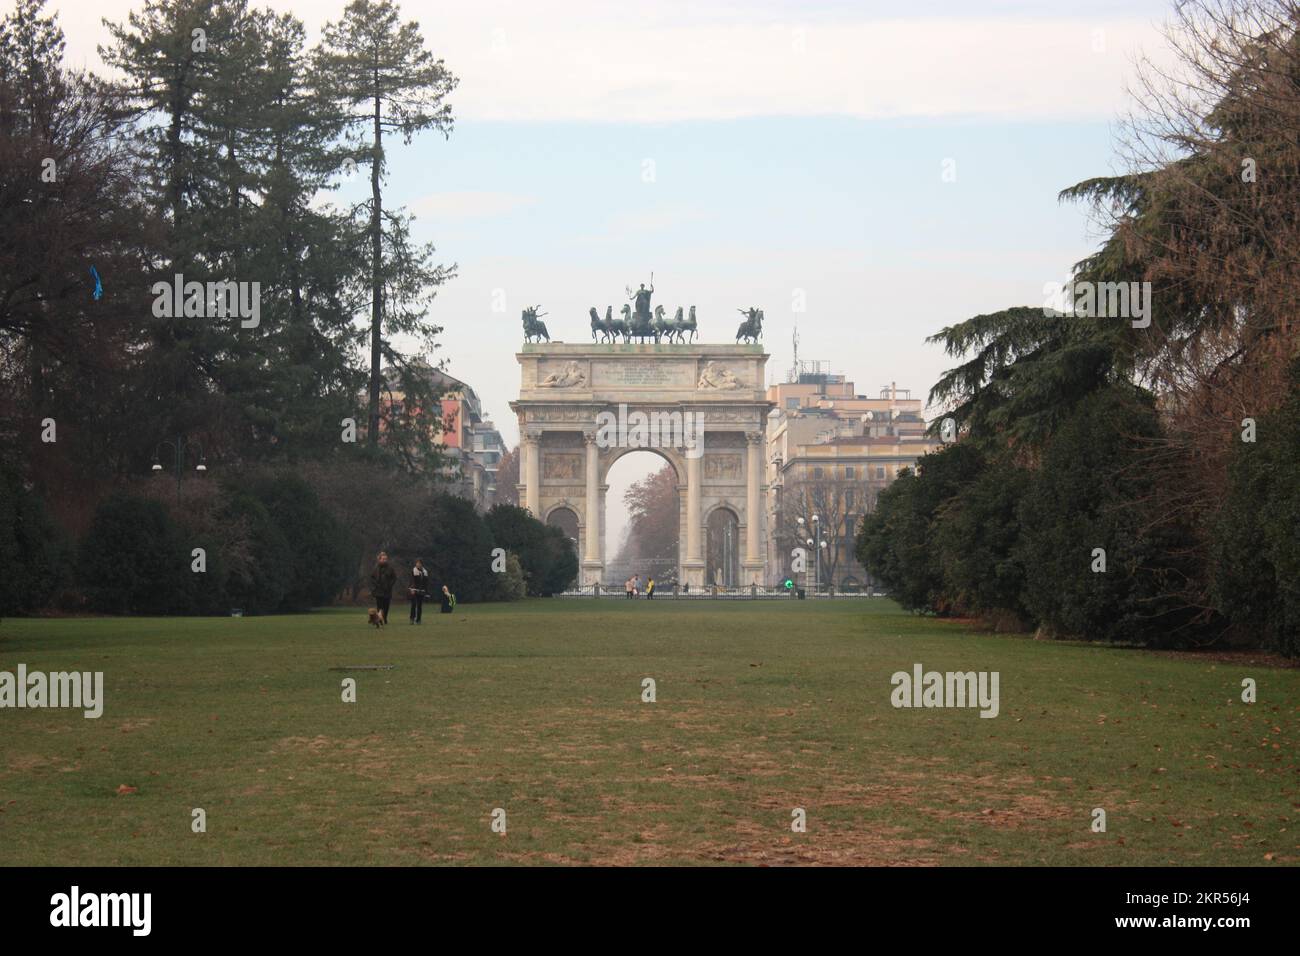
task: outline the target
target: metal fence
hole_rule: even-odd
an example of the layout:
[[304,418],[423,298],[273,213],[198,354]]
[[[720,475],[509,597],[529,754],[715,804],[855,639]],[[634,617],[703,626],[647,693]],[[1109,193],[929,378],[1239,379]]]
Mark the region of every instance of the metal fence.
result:
[[[855,599],[887,596],[882,591],[859,591],[843,592],[832,589],[814,592],[798,588],[771,588],[755,585],[736,587],[709,586],[694,588],[684,588],[674,585],[656,590],[654,600],[790,600],[803,598],[820,600],[833,599]],[[622,587],[589,585],[559,593],[555,597],[568,598],[587,598],[626,599],[626,590]],[[637,594],[637,599],[642,599],[646,596],[643,590]]]

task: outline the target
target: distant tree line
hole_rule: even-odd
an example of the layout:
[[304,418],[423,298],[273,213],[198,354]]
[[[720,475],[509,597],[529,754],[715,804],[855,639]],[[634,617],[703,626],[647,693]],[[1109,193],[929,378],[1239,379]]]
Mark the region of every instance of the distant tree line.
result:
[[1039,628],[1050,635],[1168,647],[1241,641],[1300,655],[1300,304],[1300,6],[1291,0],[1192,0],[1177,6],[1172,35],[1189,81],[1174,83],[1156,70],[1145,70],[1145,110],[1127,128],[1135,173],[1080,182],[1061,198],[1089,200],[1108,234],[1100,249],[1073,269],[1077,289],[1150,290],[1148,315],[1103,316],[1022,306],[965,320],[931,337],[964,362],[942,376],[930,399],[956,427],[960,440],[929,456],[885,490],[858,530],[858,557],[908,608]]
[[[9,471],[0,474],[0,616],[46,608],[116,614],[179,615],[223,615],[237,609],[247,614],[297,612],[340,601],[368,602],[367,578],[378,554],[350,527],[338,497],[322,498],[305,476],[272,469],[252,469],[235,479],[188,484],[178,502],[171,481],[118,491],[100,502],[85,533],[77,541],[60,530],[45,512],[42,502]],[[461,602],[502,601],[555,594],[575,580],[579,565],[571,542],[559,529],[546,526],[522,508],[501,504],[481,516],[468,501],[445,493],[400,496],[397,501],[359,503],[362,522],[378,521],[400,583],[395,598],[403,600],[414,560],[423,559],[434,595],[446,584]],[[327,485],[327,495],[347,484]]]

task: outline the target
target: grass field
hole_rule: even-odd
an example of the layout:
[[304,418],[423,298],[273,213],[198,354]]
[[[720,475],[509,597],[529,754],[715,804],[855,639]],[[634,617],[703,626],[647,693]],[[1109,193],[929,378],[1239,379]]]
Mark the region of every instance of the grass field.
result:
[[[993,636],[902,613],[890,601],[635,603],[614,599],[471,606],[411,628],[395,606],[392,626],[378,635],[354,609],[275,618],[13,620],[0,624],[0,670],[104,671],[106,706],[98,721],[67,710],[0,710],[0,862],[4,864],[673,864],[770,863],[888,864],[1283,865],[1300,861],[1300,798],[1296,748],[1300,671],[1250,662],[1040,642],[1021,636]],[[929,669],[1000,672],[1000,715],[982,720],[974,709],[894,709],[889,676],[918,662]],[[340,673],[331,667],[394,663],[393,670]],[[1258,703],[1241,703],[1242,678],[1257,680]],[[191,832],[191,809],[207,811],[207,833]],[[507,834],[490,831],[493,808],[506,810]],[[1107,833],[1090,832],[1096,807],[1107,810]],[[357,703],[342,702],[341,681],[357,680]],[[807,833],[790,830],[795,807],[807,810]],[[657,702],[641,702],[645,677],[655,679]]]

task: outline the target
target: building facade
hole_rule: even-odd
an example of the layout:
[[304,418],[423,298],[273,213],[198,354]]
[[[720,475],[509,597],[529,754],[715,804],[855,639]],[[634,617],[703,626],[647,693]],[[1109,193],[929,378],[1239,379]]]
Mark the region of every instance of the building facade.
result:
[[[440,405],[443,430],[438,436],[443,459],[439,478],[447,491],[472,502],[477,510],[486,511],[496,503],[496,473],[505,450],[504,441],[489,418],[484,417],[480,398],[471,386],[439,369],[429,368],[426,373],[434,387],[440,394]],[[400,412],[406,396],[396,389],[386,392],[383,401],[390,410]]]
[[[923,402],[892,383],[881,388],[876,397],[857,394],[854,383],[828,372],[823,362],[797,364],[788,381],[768,388],[768,398],[774,405],[766,429],[767,501],[770,527],[768,565],[805,586],[846,591],[866,589],[874,583],[855,557],[856,532],[864,515],[873,511],[878,495],[905,468],[914,468],[918,458],[940,447],[939,441],[927,438]],[[807,569],[799,570],[800,550]]]

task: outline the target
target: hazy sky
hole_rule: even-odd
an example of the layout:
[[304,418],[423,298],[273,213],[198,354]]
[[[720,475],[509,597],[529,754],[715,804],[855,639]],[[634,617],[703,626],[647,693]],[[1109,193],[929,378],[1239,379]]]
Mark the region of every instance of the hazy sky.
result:
[[[541,302],[552,339],[589,340],[588,307],[622,306],[625,287],[655,277],[656,303],[696,307],[704,341],[732,341],[740,307],[763,307],[770,379],[782,379],[791,361],[791,334],[798,323],[801,358],[824,359],[870,394],[892,380],[922,396],[951,361],[922,339],[945,325],[1006,306],[1043,303],[1043,283],[1064,280],[1071,265],[1097,244],[1084,209],[1057,203],[1056,192],[1084,178],[1116,172],[1113,124],[1126,108],[1137,55],[1165,58],[1159,30],[1172,0],[939,0],[935,2],[470,2],[454,4],[407,0],[402,12],[420,23],[428,46],[462,81],[451,99],[458,120],[450,139],[426,133],[408,147],[393,145],[388,197],[417,213],[417,235],[437,244],[440,261],[459,264],[459,277],[440,291],[433,310],[450,372],[472,384],[510,445],[518,435],[507,404],[517,391],[521,309]],[[57,0],[73,63],[99,68],[95,47],[107,37],[99,18],[124,19],[132,0]],[[343,0],[267,5],[296,11],[313,34],[343,11]],[[612,503],[642,470],[627,462],[610,493]],[[345,201],[365,188],[360,180],[337,195]]]

